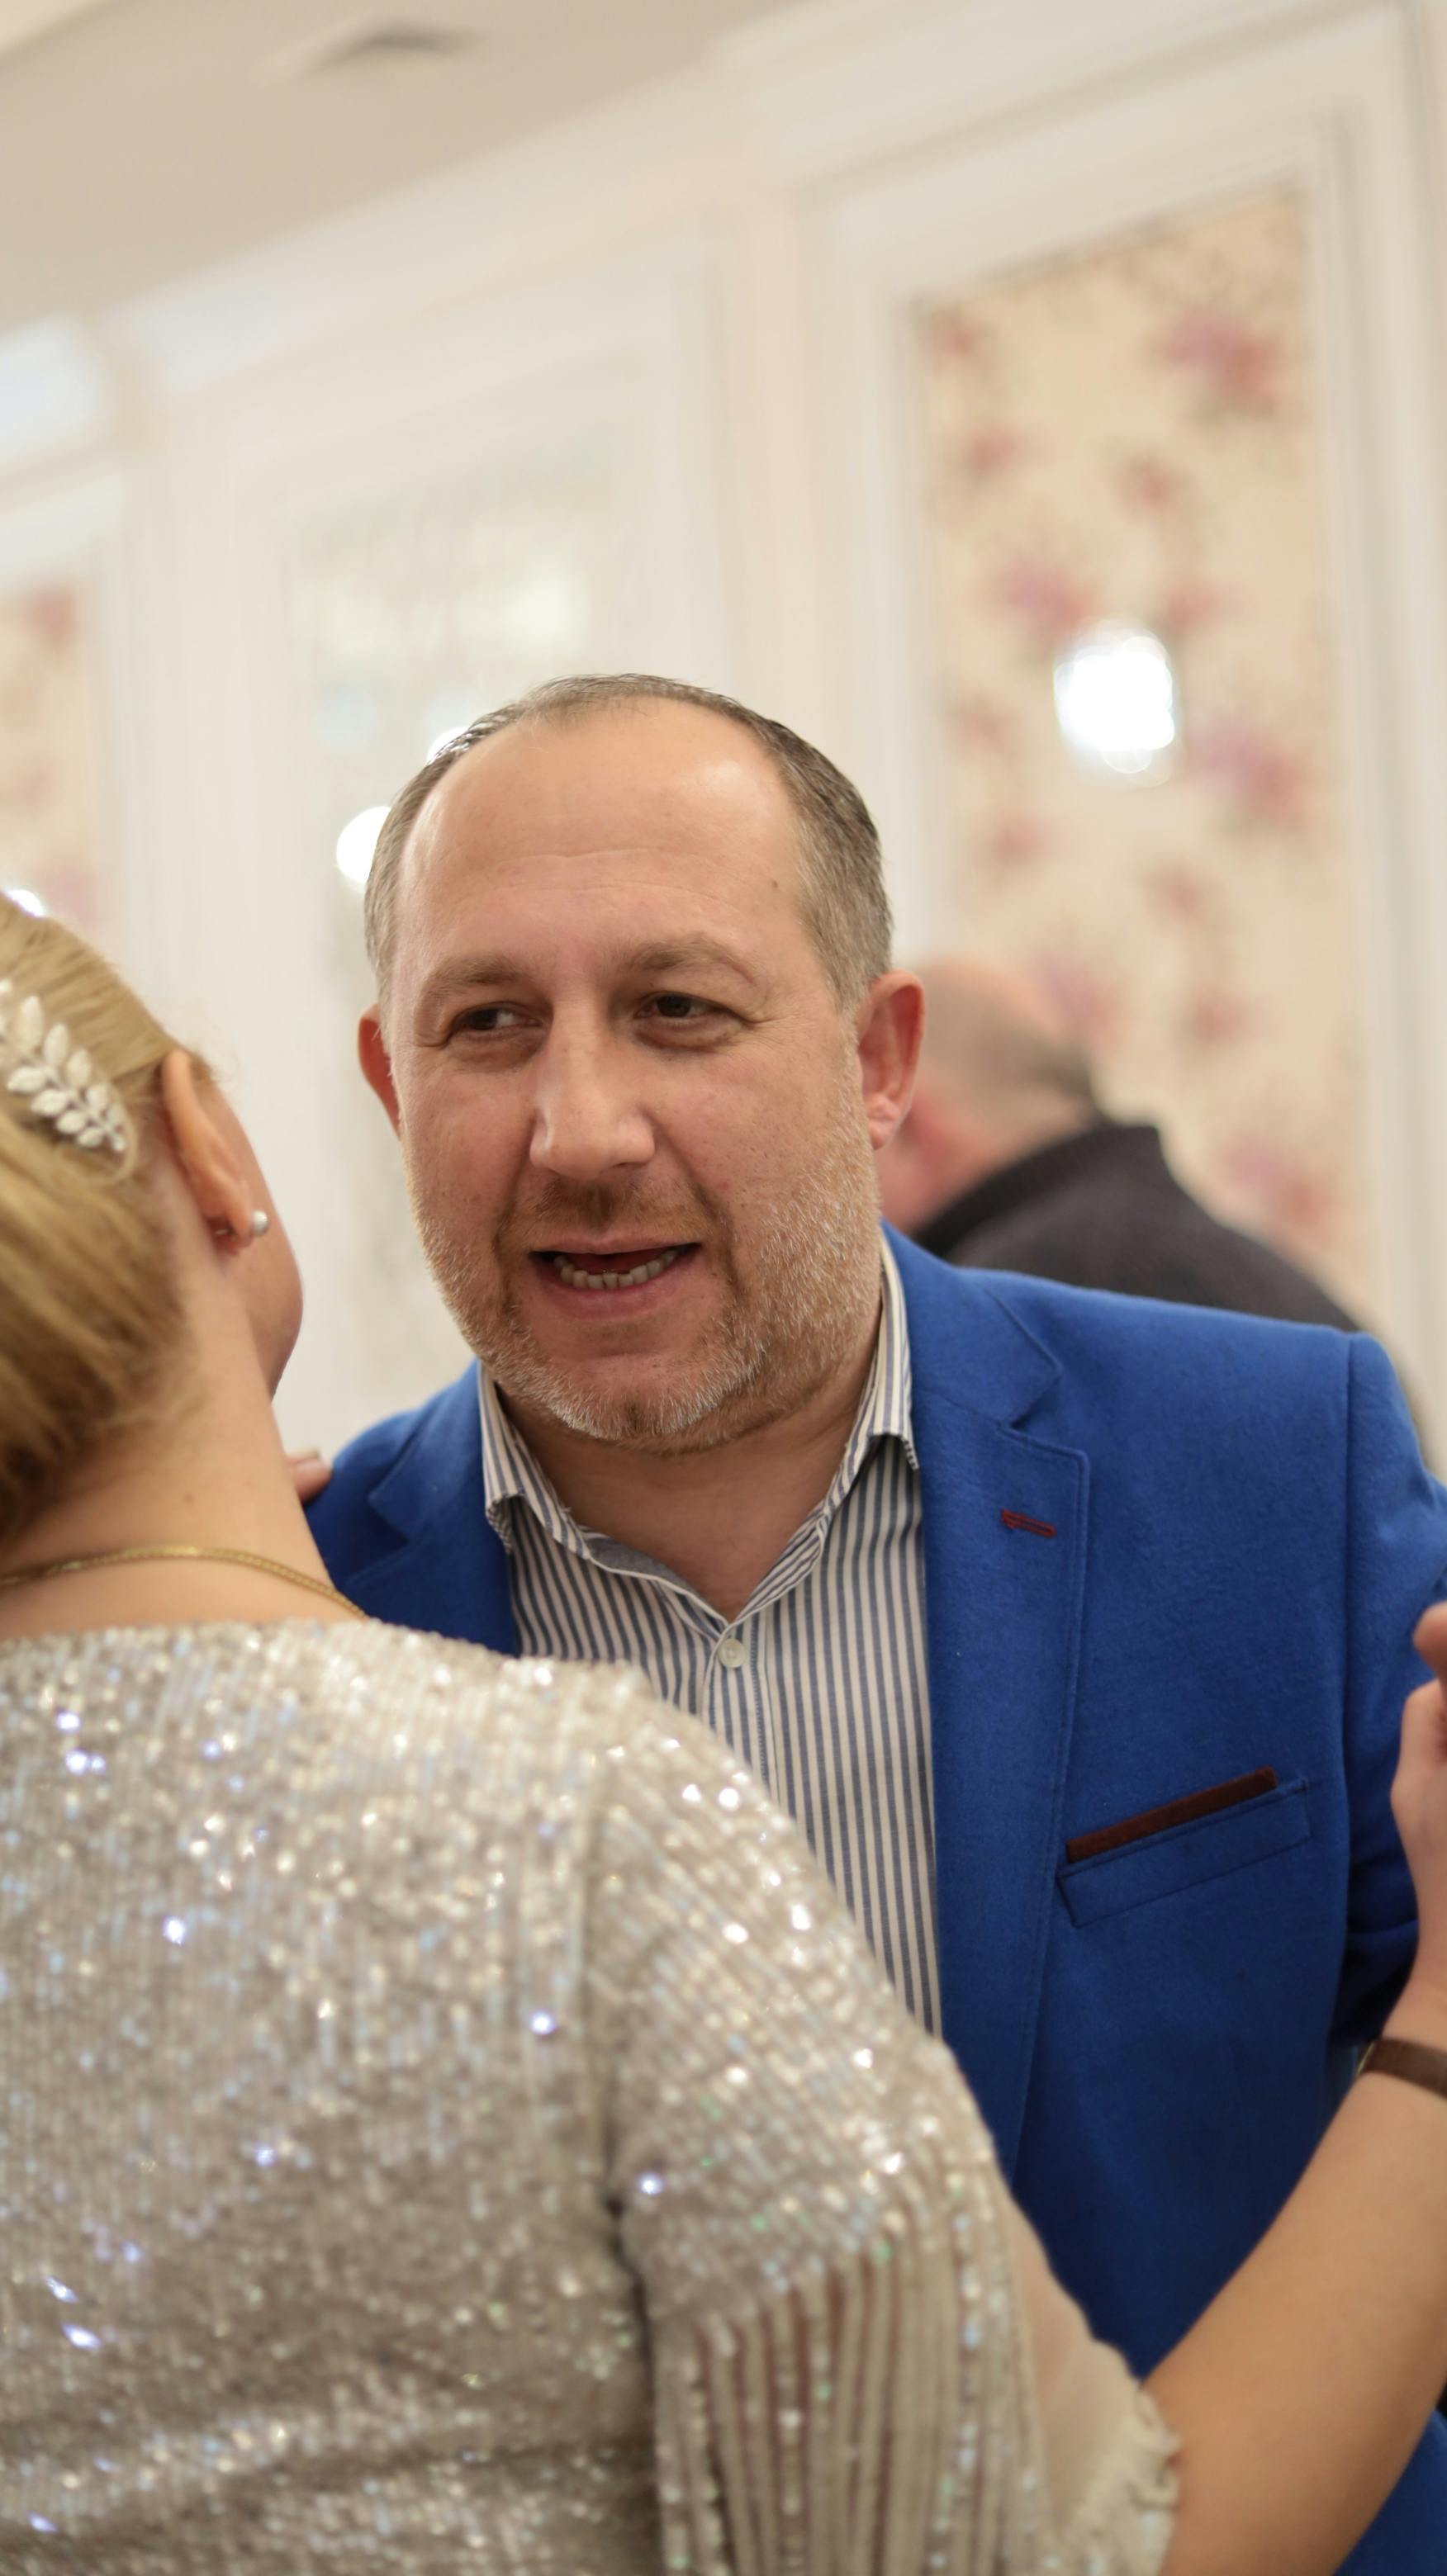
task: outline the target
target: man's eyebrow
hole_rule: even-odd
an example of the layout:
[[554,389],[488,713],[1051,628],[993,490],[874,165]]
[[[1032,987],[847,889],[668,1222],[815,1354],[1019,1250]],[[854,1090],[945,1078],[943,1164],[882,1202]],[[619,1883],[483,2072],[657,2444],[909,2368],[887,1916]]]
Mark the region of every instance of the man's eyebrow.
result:
[[418,1016],[426,1015],[458,994],[495,985],[519,984],[527,979],[527,971],[520,961],[498,954],[477,954],[448,959],[432,971],[421,986],[416,1005]]
[[719,968],[753,987],[759,983],[759,977],[737,953],[722,943],[702,936],[687,941],[660,944],[630,954],[626,962],[630,969],[647,978],[684,974],[697,969]]

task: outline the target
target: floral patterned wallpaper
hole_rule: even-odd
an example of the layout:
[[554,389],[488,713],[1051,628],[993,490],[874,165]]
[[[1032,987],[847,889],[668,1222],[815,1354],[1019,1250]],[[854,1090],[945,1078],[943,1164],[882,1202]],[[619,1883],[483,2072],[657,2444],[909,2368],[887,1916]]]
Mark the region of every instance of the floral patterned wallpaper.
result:
[[0,887],[27,889],[79,929],[94,932],[101,927],[95,708],[82,596],[72,587],[58,585],[0,597]]
[[[1341,786],[1306,223],[1295,196],[1278,192],[1153,229],[919,311],[915,341],[927,539],[958,862],[956,941],[1030,968],[1057,994],[1096,1049],[1106,1095],[1118,1112],[1159,1117],[1179,1172],[1221,1212],[1274,1240],[1369,1315],[1379,1292],[1361,1084],[1363,1038]],[[1147,786],[1084,774],[1067,751],[1055,719],[1051,670],[1058,649],[1101,618],[1139,621],[1163,639],[1175,664],[1183,710],[1183,753],[1170,775]]]

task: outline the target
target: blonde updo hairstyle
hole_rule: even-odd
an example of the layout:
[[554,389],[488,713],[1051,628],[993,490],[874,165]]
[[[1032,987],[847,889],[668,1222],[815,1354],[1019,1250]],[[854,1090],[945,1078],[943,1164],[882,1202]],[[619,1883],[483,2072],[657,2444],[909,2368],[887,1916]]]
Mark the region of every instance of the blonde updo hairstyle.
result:
[[163,1376],[173,1370],[182,1321],[164,1220],[144,1175],[160,1134],[159,1071],[175,1042],[102,956],[53,918],[37,918],[0,896],[0,982],[10,982],[9,1014],[34,994],[49,1028],[64,1022],[72,1047],[89,1052],[95,1080],[107,1081],[126,1114],[131,1136],[125,1153],[81,1148],[6,1087],[14,1059],[0,1043],[0,1549],[11,1550],[29,1525],[107,1445],[155,1416]]

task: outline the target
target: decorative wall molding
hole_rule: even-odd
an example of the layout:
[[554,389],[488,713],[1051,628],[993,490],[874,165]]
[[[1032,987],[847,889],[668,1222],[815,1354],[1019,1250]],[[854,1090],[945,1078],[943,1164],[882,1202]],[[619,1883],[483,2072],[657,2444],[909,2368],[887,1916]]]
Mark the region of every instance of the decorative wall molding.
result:
[[32,489],[0,487],[0,586],[11,590],[55,579],[90,579],[99,565],[111,562],[123,514],[123,480],[114,464],[88,465],[63,475],[53,473]]
[[32,326],[0,338],[0,477],[10,475],[103,436],[113,425],[113,388],[104,362],[88,335],[71,322],[55,321]]
[[895,0],[814,0],[812,4],[746,25],[720,43],[715,59],[734,85],[757,153],[774,178],[802,186],[922,147],[949,134],[964,140],[1012,120],[1055,113],[1072,99],[1133,83],[1175,61],[1236,58],[1283,33],[1348,15],[1354,0],[1092,0],[1088,8],[1069,0],[929,0],[929,5],[900,7]]

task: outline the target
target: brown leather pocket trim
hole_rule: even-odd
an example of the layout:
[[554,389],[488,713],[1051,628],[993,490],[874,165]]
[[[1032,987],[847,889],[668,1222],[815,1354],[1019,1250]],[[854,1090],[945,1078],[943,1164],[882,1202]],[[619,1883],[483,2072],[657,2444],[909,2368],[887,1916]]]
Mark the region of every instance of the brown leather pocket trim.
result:
[[1277,1788],[1277,1773],[1267,1766],[1068,1841],[1064,1850],[1067,1864],[1095,1858],[1151,1836],[1236,1806],[1267,1794]]

